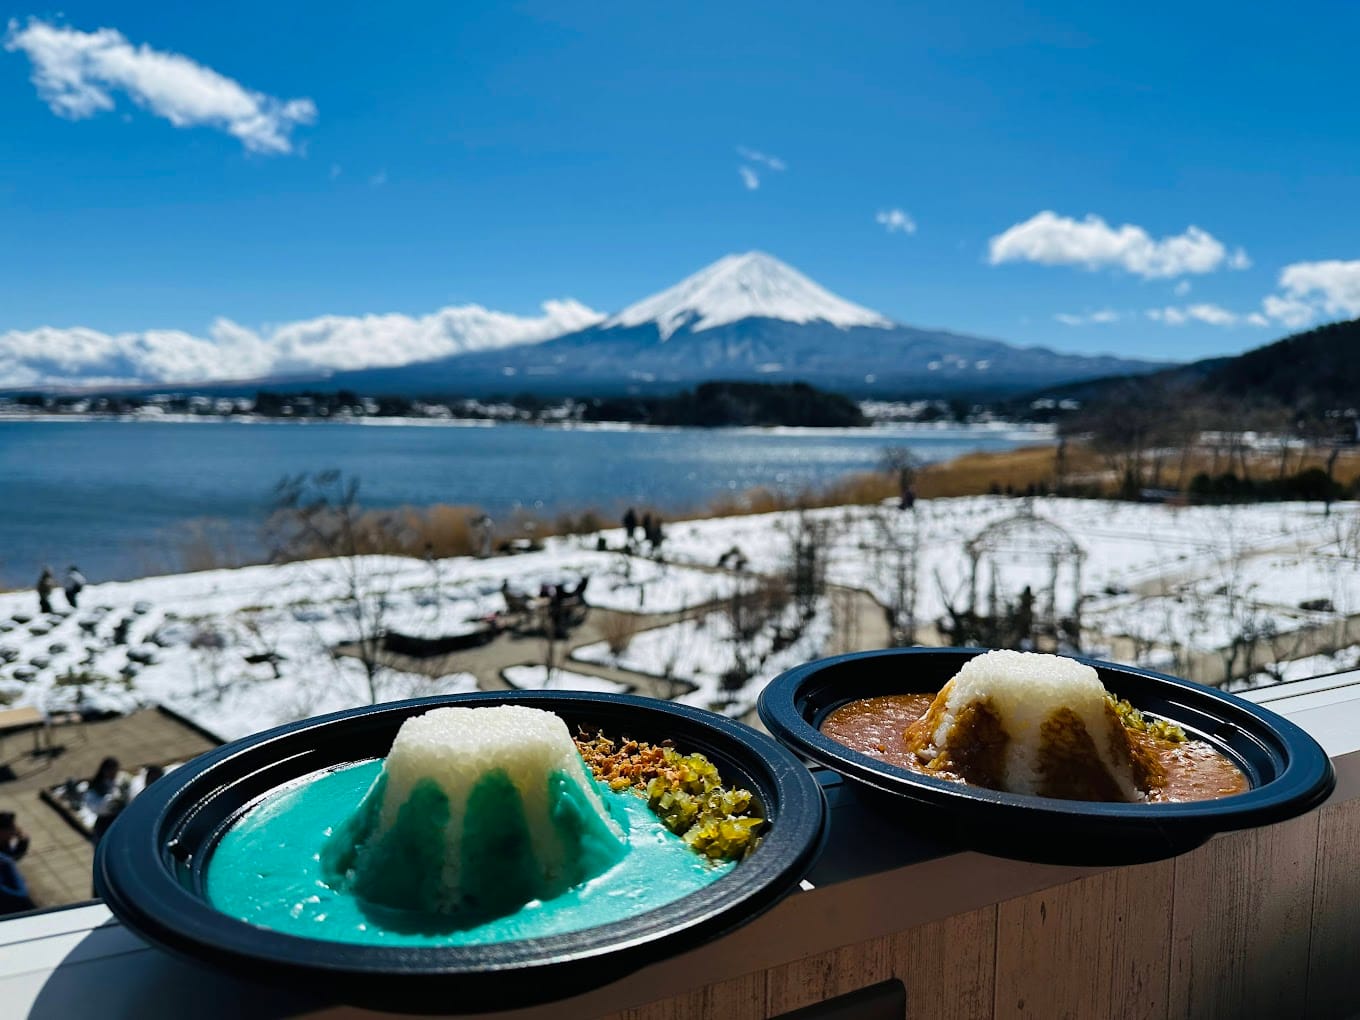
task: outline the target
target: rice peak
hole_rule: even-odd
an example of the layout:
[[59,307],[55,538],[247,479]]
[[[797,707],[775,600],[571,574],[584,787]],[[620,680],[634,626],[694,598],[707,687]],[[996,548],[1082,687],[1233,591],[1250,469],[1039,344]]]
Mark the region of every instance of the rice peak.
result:
[[436,709],[403,722],[386,760],[387,790],[382,816],[383,828],[390,826],[411,788],[423,778],[437,783],[449,800],[453,818],[461,816],[469,792],[487,771],[504,770],[526,801],[526,812],[533,814],[530,803],[546,798],[545,777],[555,769],[573,777],[598,801],[565,722],[552,713],[518,705],[471,708],[452,707]]
[[609,811],[581,759],[566,724],[554,713],[521,706],[440,708],[406,720],[398,731],[381,773],[352,821],[333,837],[332,867],[361,898],[390,907],[469,917],[473,921],[509,912],[529,901],[554,897],[610,867],[626,852],[627,836]]
[[[947,753],[954,764],[984,757],[963,746],[968,742],[989,744],[994,753],[987,767],[989,785],[1014,793],[1071,797],[1070,788],[1084,784],[1107,787],[1109,799],[1142,800],[1126,738],[1094,668],[1062,656],[996,649],[968,660],[940,693],[925,719],[929,745],[917,750],[926,760]],[[1084,770],[1088,776],[1073,775]]]

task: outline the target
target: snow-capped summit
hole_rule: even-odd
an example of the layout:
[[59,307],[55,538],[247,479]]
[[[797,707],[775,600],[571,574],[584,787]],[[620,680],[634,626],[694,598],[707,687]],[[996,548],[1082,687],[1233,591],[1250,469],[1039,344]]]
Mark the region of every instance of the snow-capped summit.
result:
[[605,321],[602,327],[631,327],[655,322],[663,341],[687,325],[694,333],[748,318],[767,318],[802,324],[819,320],[843,328],[854,326],[889,327],[892,321],[874,311],[839,298],[780,260],[759,251],[724,257],[668,289],[637,302]]

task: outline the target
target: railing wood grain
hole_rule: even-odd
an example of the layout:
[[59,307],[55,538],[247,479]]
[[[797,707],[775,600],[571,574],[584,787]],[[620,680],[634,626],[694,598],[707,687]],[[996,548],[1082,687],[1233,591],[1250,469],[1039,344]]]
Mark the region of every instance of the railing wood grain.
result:
[[[1352,1017],[1360,1013],[1360,795],[1360,753],[1337,761],[1343,778],[1337,796],[1321,809],[1286,823],[1223,835],[1173,860],[1084,874],[1000,903],[819,952],[740,978],[610,1015],[609,1020],[660,1020],[704,1016],[760,1020],[897,976],[907,987],[908,1017],[938,1020],[992,1016],[1005,1018],[1122,1017],[1156,1020],[1179,1018]],[[908,883],[917,866],[883,878]]]

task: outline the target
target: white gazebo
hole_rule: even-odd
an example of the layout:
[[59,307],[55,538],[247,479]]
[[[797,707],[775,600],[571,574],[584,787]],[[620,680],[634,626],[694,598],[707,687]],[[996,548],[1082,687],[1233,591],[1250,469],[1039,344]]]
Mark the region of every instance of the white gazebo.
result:
[[970,561],[969,588],[969,611],[995,619],[1020,600],[1028,589],[1033,607],[1033,628],[1036,633],[1058,636],[1063,620],[1079,621],[1082,567],[1085,552],[1066,530],[1052,521],[1037,515],[1028,501],[1019,513],[989,524],[965,545]]

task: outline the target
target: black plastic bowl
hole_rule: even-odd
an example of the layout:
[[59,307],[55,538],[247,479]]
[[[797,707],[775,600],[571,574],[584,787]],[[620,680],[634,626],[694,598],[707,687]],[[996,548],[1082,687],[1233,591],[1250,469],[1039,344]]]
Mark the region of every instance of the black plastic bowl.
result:
[[924,833],[953,839],[965,846],[1008,857],[1045,862],[1090,865],[1131,863],[1169,857],[1200,845],[1216,833],[1278,822],[1307,812],[1325,800],[1336,784],[1331,762],[1316,741],[1296,725],[1251,703],[1182,679],[1095,660],[1080,659],[1096,669],[1105,687],[1147,714],[1175,722],[1231,759],[1247,776],[1251,789],[1241,794],[1212,801],[1140,804],[1075,801],[1011,794],[921,775],[850,749],[819,732],[828,713],[852,700],[885,695],[938,691],[966,660],[986,650],[909,648],[851,654],[807,663],[781,674],[760,694],[759,718],[776,738],[802,755],[868,787],[910,801],[911,814],[898,802],[902,820]]
[[[95,890],[125,925],[164,949],[253,978],[315,990],[318,994],[383,1009],[448,1013],[512,1008],[562,998],[607,983],[647,963],[694,947],[755,917],[800,883],[820,851],[825,831],[824,798],[816,781],[794,756],[762,733],[712,713],[642,697],[541,691],[467,694],[414,700],[343,712],[284,726],[226,745],[175,770],[151,786],[123,812],[98,846],[95,861]],[[652,742],[671,739],[682,752],[704,752],[719,768],[726,784],[751,789],[770,825],[758,850],[717,881],[671,904],[621,921],[559,936],[469,947],[425,948],[365,946],[297,937],[251,925],[213,909],[205,895],[205,873],[214,847],[226,828],[273,790],[320,771],[385,756],[402,721],[439,706],[512,704],[550,709],[574,729],[579,725]]]

